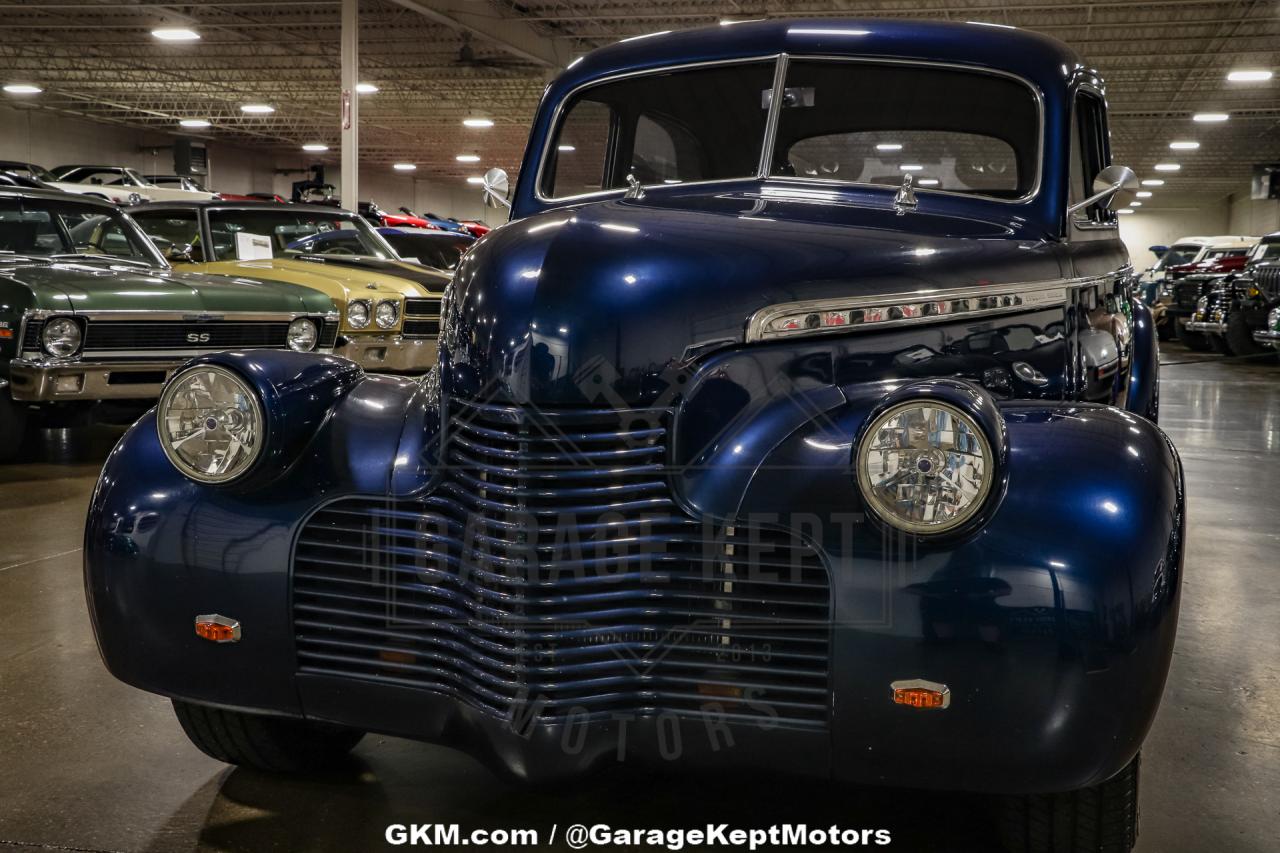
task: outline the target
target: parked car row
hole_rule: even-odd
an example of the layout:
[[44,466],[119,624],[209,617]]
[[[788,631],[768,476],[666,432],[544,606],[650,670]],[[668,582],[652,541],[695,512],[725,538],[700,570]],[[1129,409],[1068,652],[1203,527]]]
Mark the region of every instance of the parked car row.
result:
[[1259,355],[1280,348],[1280,231],[1260,238],[1234,235],[1215,237],[1184,237],[1171,246],[1145,275],[1143,292],[1156,317],[1161,339],[1175,338],[1196,352],[1214,350],[1227,355]]
[[[354,213],[326,206],[195,199],[156,201],[124,208],[105,199],[30,186],[0,186],[0,456],[15,453],[32,418],[65,423],[135,417],[157,397],[169,376],[191,357],[221,350],[263,348],[331,354],[348,358],[370,372],[425,373],[435,363],[442,297],[458,260],[475,240],[467,234],[376,228]],[[387,238],[391,237],[413,254],[401,254]]]

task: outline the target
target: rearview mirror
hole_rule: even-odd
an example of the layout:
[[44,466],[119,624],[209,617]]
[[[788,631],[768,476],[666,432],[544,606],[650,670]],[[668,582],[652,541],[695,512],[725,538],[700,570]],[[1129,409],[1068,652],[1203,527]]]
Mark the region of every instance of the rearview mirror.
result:
[[194,263],[194,247],[190,244],[181,245],[175,244],[169,248],[165,254],[166,259],[172,263]]
[[1093,181],[1093,194],[1087,198],[1068,207],[1069,214],[1099,203],[1106,209],[1111,209],[1120,192],[1138,190],[1140,181],[1132,169],[1119,165],[1110,165],[1101,170]]
[[505,207],[510,210],[511,205],[508,200],[509,190],[509,179],[507,173],[501,168],[495,167],[488,170],[484,175],[482,179],[483,198],[486,206],[492,208]]

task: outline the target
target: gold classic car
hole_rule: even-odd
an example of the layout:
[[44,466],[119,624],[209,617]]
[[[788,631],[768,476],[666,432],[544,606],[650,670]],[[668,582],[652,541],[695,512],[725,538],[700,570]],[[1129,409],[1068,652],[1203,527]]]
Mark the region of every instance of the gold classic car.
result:
[[329,296],[342,316],[335,354],[351,359],[372,372],[423,373],[436,363],[441,300],[449,275],[400,260],[382,236],[357,215],[328,206],[218,201],[155,203],[132,208],[129,212],[176,269],[287,282],[311,287]]

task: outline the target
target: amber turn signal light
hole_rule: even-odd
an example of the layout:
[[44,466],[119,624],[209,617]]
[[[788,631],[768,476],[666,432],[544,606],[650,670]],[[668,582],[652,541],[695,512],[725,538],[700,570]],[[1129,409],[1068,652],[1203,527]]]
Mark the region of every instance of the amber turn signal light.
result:
[[950,691],[946,685],[919,679],[892,682],[890,686],[893,703],[923,710],[948,708],[950,703]]
[[217,614],[198,615],[195,620],[195,632],[198,637],[212,642],[221,643],[238,642],[241,638],[241,627],[239,621]]

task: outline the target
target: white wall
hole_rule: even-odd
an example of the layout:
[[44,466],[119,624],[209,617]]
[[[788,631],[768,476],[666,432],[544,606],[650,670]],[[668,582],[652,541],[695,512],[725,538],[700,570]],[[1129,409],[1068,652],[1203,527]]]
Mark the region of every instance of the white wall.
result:
[[1137,213],[1120,217],[1120,233],[1130,255],[1134,269],[1140,272],[1153,265],[1157,258],[1148,250],[1151,245],[1170,245],[1180,237],[1192,235],[1212,235],[1236,233],[1230,226],[1230,205],[1225,200],[1200,207],[1140,208]]
[[1231,196],[1229,211],[1229,219],[1230,225],[1228,233],[1261,236],[1280,230],[1280,200],[1251,200],[1247,192]]
[[[172,150],[146,151],[146,146],[172,146],[174,137],[166,133],[144,131],[72,118],[37,109],[16,109],[0,105],[0,159],[35,163],[46,168],[75,163],[131,166],[148,175],[173,173]],[[481,218],[495,225],[506,219],[483,207],[479,188],[458,180],[435,180],[397,173],[385,165],[361,166],[361,200],[372,200],[391,212],[401,207],[460,219]],[[215,140],[207,142],[210,170],[206,184],[213,190],[231,193],[274,192],[289,198],[292,182],[306,177],[302,170],[315,160],[225,144]],[[340,186],[340,169],[335,165],[326,165],[326,182]],[[279,169],[299,169],[295,174],[278,174]]]

